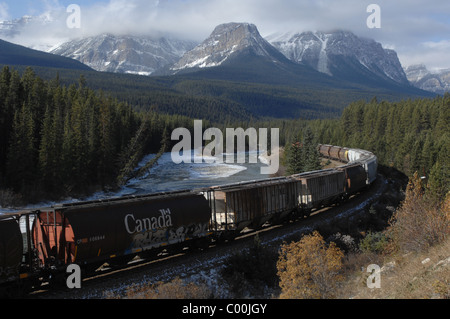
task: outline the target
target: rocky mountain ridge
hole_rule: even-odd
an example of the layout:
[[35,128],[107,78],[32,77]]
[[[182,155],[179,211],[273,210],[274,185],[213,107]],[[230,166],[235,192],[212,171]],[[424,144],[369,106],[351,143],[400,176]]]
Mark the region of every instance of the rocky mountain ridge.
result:
[[279,59],[278,53],[267,41],[263,39],[255,25],[247,23],[229,23],[223,24],[216,27],[209,37],[193,49],[185,54],[178,62],[173,65],[170,69],[174,71],[190,68],[202,68],[213,67],[221,65],[231,57],[237,53],[244,51],[250,52],[257,56],[266,57],[274,61]]
[[[51,48],[37,48],[59,55],[75,59],[98,71],[147,75],[175,74],[181,72],[187,72],[219,66],[230,62],[230,58],[242,52],[250,53],[258,57],[265,57],[267,61],[278,62],[282,60],[281,55],[294,63],[307,66],[332,77],[356,83],[365,83],[387,87],[391,85],[409,86],[411,82],[415,87],[438,93],[442,93],[449,90],[449,72],[442,72],[438,75],[429,71],[425,77],[415,80],[414,67],[403,69],[395,51],[383,48],[381,44],[373,40],[361,38],[350,32],[341,30],[326,32],[293,32],[273,35],[263,38],[255,25],[248,23],[227,23],[217,26],[208,38],[201,43],[165,37],[102,34],[70,41]],[[21,28],[31,23],[47,25],[50,21],[48,17],[36,17],[26,16],[21,19],[0,22],[0,37],[6,40],[20,35]],[[409,72],[408,77],[405,72]]]
[[351,32],[339,30],[338,31],[324,32],[319,31],[315,32],[291,33],[269,36],[267,40],[288,58],[293,61],[311,66],[318,71],[330,75],[340,77],[351,72],[355,74],[363,74],[369,72],[380,78],[389,79],[401,84],[409,84],[406,76],[395,51],[383,48],[381,44],[371,39],[360,38]]
[[157,70],[163,67],[175,63],[187,51],[191,49],[195,46],[195,42],[167,38],[163,37],[156,38],[131,36],[118,36],[110,34],[102,34],[97,36],[71,41],[52,49],[50,52],[56,54],[76,59],[98,71],[150,75]]
[[405,68],[405,72],[408,79],[412,85],[421,89],[433,92],[440,94],[444,94],[446,92],[450,92],[450,69],[442,70],[438,72],[432,72],[427,69],[425,65],[422,64],[418,65],[412,65]]

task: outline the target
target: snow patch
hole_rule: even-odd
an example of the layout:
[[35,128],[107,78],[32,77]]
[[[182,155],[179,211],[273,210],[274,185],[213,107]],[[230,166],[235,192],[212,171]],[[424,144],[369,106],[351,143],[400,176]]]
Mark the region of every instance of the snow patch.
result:
[[327,47],[327,43],[329,39],[329,36],[325,35],[325,39],[320,39],[322,38],[318,37],[321,42],[321,49],[319,55],[318,65],[317,68],[319,72],[329,74],[327,75],[332,75],[328,67],[328,58],[326,49]]

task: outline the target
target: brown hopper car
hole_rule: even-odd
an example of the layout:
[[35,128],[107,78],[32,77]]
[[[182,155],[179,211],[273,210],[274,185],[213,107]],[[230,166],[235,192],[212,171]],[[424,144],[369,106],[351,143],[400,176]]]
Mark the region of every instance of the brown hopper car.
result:
[[160,195],[101,203],[91,203],[79,205],[68,205],[40,211],[37,216],[33,228],[33,238],[39,252],[39,257],[44,264],[57,260],[64,264],[77,263],[82,264],[136,253],[154,248],[170,245],[192,239],[207,236],[209,232],[210,211],[206,202],[201,194],[183,193],[177,193],[170,195]]

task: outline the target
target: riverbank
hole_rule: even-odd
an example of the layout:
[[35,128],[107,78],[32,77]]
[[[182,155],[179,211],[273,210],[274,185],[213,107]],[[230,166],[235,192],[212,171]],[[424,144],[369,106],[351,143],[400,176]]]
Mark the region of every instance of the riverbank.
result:
[[[248,151],[246,154],[246,159],[245,163],[229,163],[221,162],[217,160],[208,162],[204,161],[201,163],[195,163],[196,156],[193,151],[191,162],[177,164],[172,161],[171,153],[166,152],[158,159],[157,163],[141,176],[131,179],[124,185],[117,189],[110,191],[97,188],[85,193],[91,195],[82,195],[57,199],[52,199],[42,200],[33,204],[25,203],[20,196],[10,191],[0,192],[0,213],[51,206],[57,204],[76,202],[89,200],[94,200],[131,195],[140,195],[159,192],[177,191],[187,189],[193,189],[246,181],[264,179],[272,176],[265,174],[261,174],[261,167],[265,166],[266,155],[259,155],[258,163],[249,163],[248,158]],[[156,154],[147,154],[137,166],[134,170],[139,170],[153,160]],[[2,193],[4,199],[2,202]]]

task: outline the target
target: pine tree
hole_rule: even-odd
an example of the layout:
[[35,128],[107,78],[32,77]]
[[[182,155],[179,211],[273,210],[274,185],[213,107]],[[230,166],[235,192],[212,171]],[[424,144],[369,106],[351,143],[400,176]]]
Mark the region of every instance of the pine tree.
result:
[[317,143],[314,137],[313,133],[308,126],[304,135],[304,140],[303,144],[304,148],[303,157],[304,155],[303,164],[304,162],[303,168],[303,172],[310,171],[318,170],[321,168],[320,163],[320,157],[317,146]]
[[6,102],[8,95],[10,83],[11,74],[8,67],[4,67],[0,74],[0,185],[4,184],[4,177],[6,166],[6,162],[10,135],[12,119],[12,113],[10,108]]
[[34,122],[31,111],[27,107],[25,103],[23,103],[22,108],[16,111],[14,118],[11,137],[11,145],[8,153],[7,168],[7,178],[9,183],[15,191],[26,192],[31,190],[36,172],[35,158],[33,156],[35,153],[34,126]]
[[111,177],[115,169],[115,153],[116,151],[114,143],[114,135],[113,126],[114,124],[112,114],[112,110],[109,104],[104,102],[100,104],[99,112],[98,125],[99,137],[100,135],[99,144],[99,156],[98,160],[99,172],[100,181],[103,183],[110,182]]
[[51,173],[53,170],[53,156],[55,156],[55,151],[52,146],[52,127],[53,121],[51,107],[47,107],[44,118],[41,136],[41,141],[39,149],[39,163],[40,179],[45,189],[51,189],[53,182],[53,174]]
[[303,172],[304,163],[303,146],[299,141],[290,144],[287,148],[287,173],[288,175],[297,174]]

